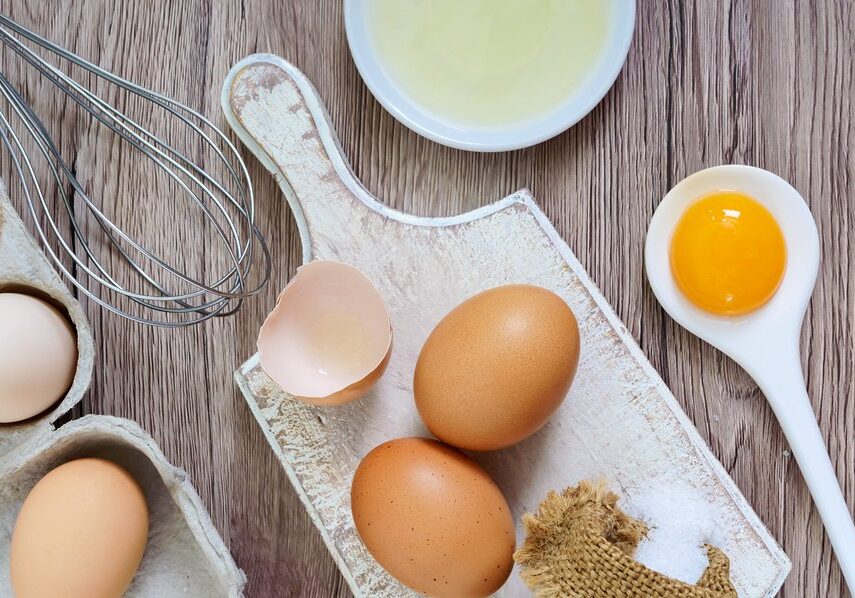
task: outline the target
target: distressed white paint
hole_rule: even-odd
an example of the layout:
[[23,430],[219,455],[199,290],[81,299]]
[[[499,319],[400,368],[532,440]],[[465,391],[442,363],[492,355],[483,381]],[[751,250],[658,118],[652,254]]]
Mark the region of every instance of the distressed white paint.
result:
[[0,596],[11,596],[9,573],[9,549],[12,531],[21,505],[36,482],[55,466],[76,457],[97,456],[112,459],[130,471],[144,490],[150,513],[150,532],[142,563],[127,594],[131,598],[180,595],[231,598],[242,596],[245,577],[235,564],[185,472],[170,465],[152,439],[134,423],[124,419],[102,416],[87,416],[54,430],[52,424],[81,400],[91,381],[94,358],[94,341],[84,314],[28,233],[9,202],[4,189],[0,186],[0,291],[13,289],[41,293],[66,309],[77,330],[79,355],[77,372],[71,388],[64,399],[52,410],[32,420],[16,425],[0,425]]
[[[520,445],[501,451],[475,455],[502,487],[516,517],[534,509],[549,489],[559,489],[585,478],[605,477],[627,501],[653,488],[689,488],[707,497],[710,516],[720,523],[721,547],[731,556],[733,580],[742,597],[774,596],[788,572],[791,563],[761,523],[583,269],[525,189],[480,210],[452,218],[421,218],[394,211],[372,197],[354,177],[339,147],[322,104],[308,80],[293,66],[273,55],[255,55],[234,66],[224,85],[222,103],[230,125],[277,179],[293,211],[302,236],[304,259],[335,259],[355,265],[373,281],[388,304],[393,322],[394,346],[389,368],[372,393],[359,402],[336,408],[314,408],[295,401],[276,388],[252,357],[236,374],[237,381],[264,432],[355,594],[367,596],[407,596],[412,594],[389,577],[367,553],[353,527],[349,506],[350,481],[358,461],[369,449],[390,438],[425,433],[411,398],[412,374],[417,355],[429,331],[452,307],[481,290],[512,282],[540,285],[560,294],[578,315],[583,349],[576,380],[564,404],[544,429]],[[529,594],[515,573],[500,593],[503,597]]]

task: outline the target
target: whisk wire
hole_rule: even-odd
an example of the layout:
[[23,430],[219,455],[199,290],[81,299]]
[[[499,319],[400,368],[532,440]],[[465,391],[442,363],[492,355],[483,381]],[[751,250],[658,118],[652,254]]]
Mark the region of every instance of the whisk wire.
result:
[[[245,299],[258,293],[270,278],[272,256],[255,222],[255,199],[248,171],[235,145],[212,122],[198,112],[178,102],[119,77],[0,15],[0,41],[99,123],[149,159],[201,213],[205,221],[226,251],[228,268],[211,282],[201,281],[158,256],[112,221],[84,189],[73,168],[67,163],[37,113],[5,76],[0,73],[0,92],[47,163],[70,227],[71,243],[64,236],[53,215],[28,154],[8,115],[0,109],[0,140],[10,153],[14,171],[23,186],[24,196],[41,241],[59,271],[89,298],[113,313],[141,323],[169,327],[183,326],[235,313]],[[151,131],[26,46],[14,34],[113,85],[164,110],[201,142],[202,151],[211,151],[218,166],[226,172],[226,182],[222,182],[182,151]],[[81,225],[74,203],[76,197],[101,230],[106,243],[152,292],[131,291],[100,261]],[[86,280],[141,307],[141,313],[132,312],[102,297],[80,279]],[[61,251],[73,264],[71,271],[50,244],[57,241]],[[174,289],[156,273],[163,272],[186,289]],[[250,287],[254,264],[260,261],[262,270]],[[133,254],[139,255],[150,267],[144,266]],[[167,317],[150,316],[148,310]]]
[[[82,99],[76,92],[87,93],[81,86],[50,65],[46,68],[38,62],[38,57],[27,48],[18,45],[17,40],[12,39],[12,48],[38,69],[57,86],[62,88],[74,101],[102,123],[148,156],[181,187],[186,194],[196,199],[188,185],[164,165],[162,159],[165,159],[200,186],[202,190],[217,206],[223,216],[227,218],[227,211],[214,194],[202,185],[200,181],[184,167],[144,138],[136,139],[130,136],[131,131],[122,121],[129,123],[142,134],[152,139],[157,140],[152,134],[102,101],[97,96],[83,95]],[[169,268],[165,261],[147,251],[107,220],[94,206],[90,206],[91,211],[96,212],[100,222],[108,225],[126,241],[148,258],[177,276],[182,277],[181,273]],[[204,210],[211,223],[217,228],[217,232],[226,244],[225,233],[203,202],[198,202],[200,208]],[[202,172],[209,182],[216,185],[218,190],[225,193],[225,189],[203,171],[197,168],[197,172]],[[187,157],[168,145],[166,147],[186,163],[192,164]],[[90,101],[99,109],[107,113],[109,120],[89,106]],[[233,225],[231,231],[235,241],[240,236]],[[81,195],[85,193],[78,187],[75,191]],[[63,83],[68,84],[74,92],[64,87]],[[213,284],[214,288],[224,281],[221,280]],[[118,127],[112,123],[118,123]]]

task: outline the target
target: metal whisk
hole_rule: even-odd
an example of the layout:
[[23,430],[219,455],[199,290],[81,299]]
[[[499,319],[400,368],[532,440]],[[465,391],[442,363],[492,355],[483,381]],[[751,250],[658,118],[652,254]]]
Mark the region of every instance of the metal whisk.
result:
[[[7,149],[43,246],[60,272],[84,294],[113,313],[141,323],[165,327],[180,327],[235,313],[245,299],[259,292],[271,276],[270,252],[255,223],[254,195],[247,169],[233,143],[206,118],[185,105],[112,74],[0,15],[0,41],[97,121],[152,161],[175,189],[174,203],[188,200],[203,216],[210,237],[217,240],[228,263],[222,270],[199,280],[145,247],[114,223],[84,188],[72,166],[66,161],[34,108],[10,82],[5,73],[0,73],[0,93],[12,110],[0,109],[0,138]],[[193,141],[182,151],[148,130],[40,55],[62,59],[100,79],[167,112]],[[43,185],[37,178],[31,155],[22,142],[28,134],[39,153],[47,162],[58,200],[52,212]],[[211,155],[216,167],[227,174],[221,181],[187,155],[201,149]],[[107,262],[116,261],[127,270],[121,273],[112,271]],[[199,240],[199,252],[208,250],[211,238]],[[23,43],[24,39],[41,50],[41,55]],[[188,230],[185,234],[198,238],[203,232]],[[139,209],[145,211],[146,203],[141,199]],[[109,260],[100,256],[106,250]]]

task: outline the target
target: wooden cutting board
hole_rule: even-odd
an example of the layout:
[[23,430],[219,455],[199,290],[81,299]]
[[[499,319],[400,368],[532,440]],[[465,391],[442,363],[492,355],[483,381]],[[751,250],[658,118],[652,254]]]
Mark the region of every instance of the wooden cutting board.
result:
[[[361,401],[333,409],[307,406],[282,393],[261,369],[256,354],[237,371],[235,380],[354,593],[370,597],[414,595],[387,575],[362,545],[350,517],[349,486],[358,461],[375,445],[395,437],[427,434],[419,419],[411,395],[413,368],[422,344],[436,323],[461,301],[485,289],[508,283],[533,283],[559,293],[573,309],[581,327],[582,349],[577,377],[562,407],[542,431],[519,445],[501,451],[474,455],[503,489],[517,520],[525,511],[533,511],[550,489],[561,489],[582,479],[605,478],[631,507],[633,498],[654,491],[681,496],[689,492],[701,497],[718,523],[717,543],[731,558],[733,580],[742,598],[774,596],[790,569],[790,562],[698,434],[666,386],[526,189],[494,204],[450,219],[419,217],[394,211],[369,194],[349,169],[318,94],[296,67],[273,55],[252,55],[234,66],[224,83],[222,103],[229,124],[276,178],[298,222],[305,261],[330,258],[355,265],[375,284],[390,308],[394,332],[394,349],[387,371],[374,390]],[[501,591],[501,596],[525,596],[529,593],[515,572]]]

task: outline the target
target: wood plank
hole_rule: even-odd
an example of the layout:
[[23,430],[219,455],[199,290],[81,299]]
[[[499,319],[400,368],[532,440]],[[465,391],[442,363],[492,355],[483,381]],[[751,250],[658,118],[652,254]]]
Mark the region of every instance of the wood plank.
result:
[[[318,88],[356,173],[372,193],[407,212],[435,215],[457,214],[527,185],[613,306],[749,500],[795,563],[782,597],[847,595],[809,496],[768,407],[753,384],[738,367],[681,330],[663,315],[644,280],[641,247],[646,224],[661,196],[680,178],[702,167],[730,161],[756,164],[784,175],[809,200],[820,230],[824,260],[803,340],[810,391],[850,506],[855,503],[855,244],[850,240],[855,227],[853,98],[855,94],[855,4],[833,0],[779,3],[761,0],[639,2],[637,32],[624,73],[600,106],[571,131],[532,149],[497,155],[466,154],[422,140],[386,115],[360,81],[346,48],[339,0],[298,0],[286,2],[222,0],[62,3],[1,0],[2,12],[112,69],[192,104],[222,123],[217,104],[218,88],[230,65],[253,51],[273,51],[298,65]],[[86,305],[99,348],[95,383],[81,411],[130,416],[151,432],[172,462],[186,467],[240,566],[249,574],[248,596],[347,596],[339,575],[232,383],[231,371],[253,352],[256,331],[278,292],[300,261],[298,234],[272,179],[254,159],[248,160],[259,200],[259,217],[274,254],[274,281],[233,320],[179,332],[150,331],[126,324]],[[95,187],[110,178],[104,200],[122,218],[145,220],[137,206],[159,188],[151,181],[130,175],[136,163],[119,148],[109,155],[91,139],[91,125],[72,118],[55,99],[44,98],[38,108],[64,128],[58,140]],[[177,253],[181,245],[149,225],[145,235],[165,250]],[[18,81],[19,72],[3,54],[3,72]],[[0,174],[9,181],[9,159],[1,157]],[[11,181],[11,194],[20,210],[22,201]],[[36,94],[41,88],[29,78],[28,89]]]

